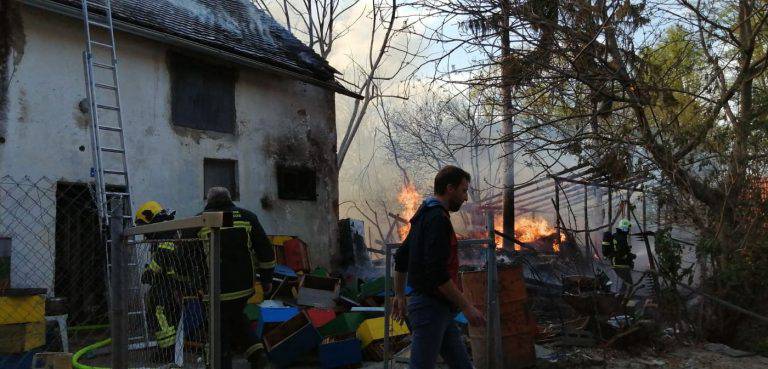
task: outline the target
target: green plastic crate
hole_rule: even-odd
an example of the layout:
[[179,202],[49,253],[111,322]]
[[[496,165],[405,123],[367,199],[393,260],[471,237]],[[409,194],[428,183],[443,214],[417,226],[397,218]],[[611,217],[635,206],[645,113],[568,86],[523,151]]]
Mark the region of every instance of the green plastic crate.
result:
[[[364,283],[360,289],[359,297],[363,297],[374,296],[378,294],[383,292],[385,288],[385,277],[379,277],[368,282]],[[394,281],[390,276],[390,288],[394,288]]]
[[250,321],[258,321],[260,318],[260,312],[261,314],[260,306],[256,304],[247,304],[243,311]]
[[344,313],[320,328],[319,329],[320,333],[325,337],[337,336],[356,332],[357,328],[368,318],[364,313]]

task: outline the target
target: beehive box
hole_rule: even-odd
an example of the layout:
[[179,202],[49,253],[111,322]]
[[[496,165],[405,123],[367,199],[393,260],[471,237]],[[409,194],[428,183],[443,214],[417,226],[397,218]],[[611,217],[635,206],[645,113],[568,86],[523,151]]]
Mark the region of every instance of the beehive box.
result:
[[[363,351],[364,356],[366,360],[375,361],[381,361],[385,360],[384,345],[384,339],[378,339],[367,345]],[[390,346],[386,357],[387,359],[391,359],[394,355],[406,347],[407,347],[410,341],[406,339],[406,336],[389,337]]]
[[276,248],[278,250],[283,249],[280,251],[283,255],[284,263],[294,270],[297,271],[302,271],[306,273],[310,272],[311,268],[308,245],[298,238],[294,238],[286,241],[280,246]]
[[339,339],[331,338],[324,339],[320,345],[318,351],[319,360],[323,369],[329,369],[358,364],[362,361],[362,353],[361,342],[354,337],[344,337]]
[[335,299],[339,298],[340,290],[340,280],[336,278],[322,277],[310,275],[303,275],[300,280],[297,301],[299,305],[315,307],[319,308],[332,309],[335,305]]
[[44,345],[45,341],[46,325],[45,321],[37,322],[0,325],[0,353],[7,354],[12,354],[26,352]]
[[263,307],[260,310],[260,319],[258,319],[258,325],[256,333],[258,337],[262,337],[268,325],[278,325],[289,320],[300,313],[299,309],[294,307],[271,307],[267,308]]
[[[357,336],[362,342],[364,348],[374,341],[380,340],[385,337],[385,331],[384,326],[385,320],[384,316],[379,318],[367,319],[357,329]],[[406,325],[390,318],[389,337],[394,337],[406,335],[410,333]]]
[[366,315],[362,313],[345,313],[338,316],[333,320],[320,328],[320,332],[324,337],[344,335],[350,333],[354,333],[366,318]]
[[0,291],[0,325],[17,324],[23,323],[38,322],[44,320],[45,308],[45,300],[43,294],[45,294],[45,289],[9,289]]
[[313,325],[317,328],[319,328],[334,320],[336,316],[335,312],[329,309],[309,308],[311,309],[307,309],[307,313]]
[[72,369],[72,354],[59,352],[42,352],[34,354],[32,368],[37,369]]
[[269,359],[276,367],[281,368],[287,367],[303,354],[315,349],[321,341],[321,336],[304,312],[302,312],[265,334],[263,340]]

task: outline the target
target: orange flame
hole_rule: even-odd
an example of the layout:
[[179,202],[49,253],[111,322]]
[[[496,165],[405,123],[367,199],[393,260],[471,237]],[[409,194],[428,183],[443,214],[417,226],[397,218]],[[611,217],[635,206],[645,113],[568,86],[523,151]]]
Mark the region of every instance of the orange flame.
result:
[[[550,237],[557,232],[555,228],[549,224],[546,220],[540,217],[518,217],[515,221],[515,230],[514,232],[515,238],[521,242],[533,242],[540,239]],[[494,215],[494,228],[503,232],[503,218],[501,214]],[[565,239],[565,235],[561,233],[560,240],[554,240],[552,247],[555,253],[560,252],[560,245]],[[496,248],[501,250],[503,241],[502,237],[497,235],[495,238]],[[521,251],[522,247],[518,244],[514,244],[515,251]]]
[[[409,221],[413,216],[423,200],[422,195],[420,195],[413,184],[409,183],[404,185],[398,195],[397,199],[403,210],[400,216]],[[400,226],[398,230],[401,240],[405,239],[410,229],[410,224],[407,223]]]

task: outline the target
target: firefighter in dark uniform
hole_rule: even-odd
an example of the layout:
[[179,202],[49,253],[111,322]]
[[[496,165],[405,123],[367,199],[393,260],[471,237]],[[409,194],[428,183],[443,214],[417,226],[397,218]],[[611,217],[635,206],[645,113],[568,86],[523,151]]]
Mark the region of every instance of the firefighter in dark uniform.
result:
[[[153,242],[150,251],[150,261],[145,267],[141,277],[141,282],[150,286],[146,296],[148,311],[147,318],[149,327],[156,341],[158,350],[155,359],[164,363],[172,362],[173,358],[178,324],[181,315],[183,294],[189,291],[189,278],[182,269],[182,257],[178,254],[177,246],[172,240],[178,238],[176,232],[164,232],[144,235],[146,240],[163,240],[158,242]],[[136,225],[143,225],[161,222],[174,219],[175,211],[165,209],[158,203],[154,201],[145,202],[138,210],[135,217]]]
[[[205,212],[232,212],[234,226],[221,229],[221,284],[220,288],[221,298],[221,339],[222,361],[218,367],[222,369],[231,369],[234,350],[242,351],[253,368],[261,368],[266,365],[263,345],[248,334],[248,320],[243,311],[249,298],[255,293],[254,286],[257,276],[266,295],[271,288],[272,276],[275,265],[275,256],[273,247],[254,213],[235,206],[227,189],[222,187],[214,187],[209,190]],[[210,228],[204,227],[198,231],[198,238],[207,239],[210,235]]]
[[633,279],[630,271],[634,268],[634,260],[637,256],[632,253],[631,247],[629,243],[629,232],[631,225],[630,221],[626,219],[622,219],[611,238],[611,246],[609,256],[612,262],[612,266],[618,277],[622,279],[624,283],[622,291],[633,284]]

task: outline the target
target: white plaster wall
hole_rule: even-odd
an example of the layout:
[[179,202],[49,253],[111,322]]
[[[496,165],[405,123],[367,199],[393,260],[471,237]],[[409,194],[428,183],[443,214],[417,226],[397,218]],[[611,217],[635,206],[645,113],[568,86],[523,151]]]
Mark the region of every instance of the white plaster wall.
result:
[[[336,144],[334,106],[334,97],[331,92],[300,82],[252,69],[240,68],[236,87],[237,135],[210,133],[173,126],[171,122],[169,73],[166,62],[169,46],[120,32],[117,36],[120,84],[134,208],[145,200],[156,200],[176,210],[179,217],[191,216],[203,209],[203,158],[233,159],[238,161],[240,197],[238,204],[256,213],[268,234],[295,234],[309,243],[313,264],[328,266],[337,246],[338,184],[335,150]],[[11,74],[7,120],[0,124],[5,143],[0,144],[0,175],[42,177],[71,182],[91,181],[89,172],[92,162],[87,114],[80,112],[78,105],[85,95],[81,52],[84,46],[81,21],[32,8],[22,8],[24,42],[23,55]],[[277,200],[276,161],[311,164],[318,170],[317,202]],[[263,210],[260,199],[266,195],[273,207]]]

